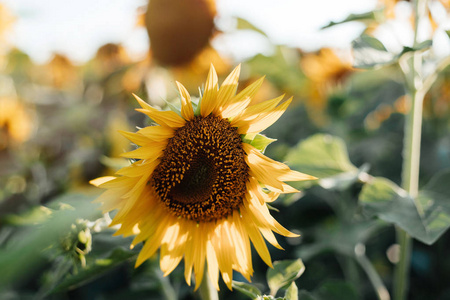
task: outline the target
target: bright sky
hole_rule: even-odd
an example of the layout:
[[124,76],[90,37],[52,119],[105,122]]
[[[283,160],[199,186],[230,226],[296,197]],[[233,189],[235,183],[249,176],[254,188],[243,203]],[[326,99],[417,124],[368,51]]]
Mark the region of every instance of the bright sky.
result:
[[[147,0],[74,0],[70,1],[52,0],[2,0],[18,17],[11,39],[15,45],[27,53],[36,61],[43,62],[49,59],[54,51],[65,54],[75,61],[82,62],[91,58],[99,47],[108,42],[123,43],[132,54],[142,54],[147,50],[148,42],[145,30],[135,26],[138,7],[144,6]],[[219,19],[218,24],[224,31],[229,32],[235,15],[244,18],[266,32],[273,43],[300,47],[306,50],[314,50],[323,46],[348,47],[350,43],[362,30],[362,24],[352,23],[321,31],[320,27],[332,21],[342,20],[350,13],[361,13],[375,8],[376,0],[318,0],[312,1],[290,0],[218,0]],[[225,49],[239,59],[261,52],[270,51],[270,43],[263,35],[231,32],[217,41],[216,46]]]

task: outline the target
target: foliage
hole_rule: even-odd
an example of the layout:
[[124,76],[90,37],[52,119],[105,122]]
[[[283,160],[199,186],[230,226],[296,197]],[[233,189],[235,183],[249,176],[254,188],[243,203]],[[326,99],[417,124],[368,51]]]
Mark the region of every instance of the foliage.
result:
[[[272,204],[273,214],[283,226],[300,234],[299,238],[279,239],[284,251],[269,247],[274,269],[268,268],[259,258],[252,261],[255,270],[251,284],[236,275],[231,292],[221,283],[220,299],[285,299],[314,300],[337,299],[388,299],[395,287],[394,269],[400,255],[395,230],[401,229],[412,237],[411,266],[408,299],[446,299],[450,293],[447,280],[450,275],[450,265],[447,258],[450,221],[450,102],[448,57],[437,57],[434,33],[413,45],[397,45],[395,52],[374,29],[386,25],[391,17],[387,6],[381,9],[351,15],[340,21],[331,21],[324,29],[346,23],[363,22],[367,28],[352,44],[352,66],[342,56],[313,53],[287,46],[273,45],[274,52],[270,55],[258,54],[241,62],[229,60],[233,64],[241,63],[248,83],[265,74],[262,95],[257,95],[255,101],[282,92],[295,97],[292,105],[279,121],[262,134],[241,137],[270,157],[285,161],[292,169],[319,177],[312,183],[292,185],[303,191],[291,197],[283,196]],[[0,55],[8,63],[0,68],[1,102],[6,94],[20,105],[21,122],[34,129],[21,139],[15,138],[13,122],[19,118],[4,118],[0,112],[0,286],[0,299],[77,299],[81,298],[198,299],[196,290],[184,282],[182,265],[167,278],[162,275],[156,258],[135,269],[134,264],[140,245],[130,250],[131,237],[112,236],[109,214],[103,215],[92,202],[99,192],[87,183],[91,179],[112,173],[130,162],[117,157],[133,146],[116,131],[146,126],[144,119],[135,112],[131,93],[148,95],[155,106],[172,107],[176,97],[174,81],[184,76],[192,79],[192,89],[198,89],[196,78],[212,60],[205,52],[188,66],[173,68],[156,67],[150,57],[140,60],[129,59],[121,45],[108,44],[90,61],[78,66],[60,55],[44,66],[34,62],[21,50],[5,48]],[[418,93],[424,98],[418,193],[410,193],[405,183],[404,159],[408,152],[403,144],[408,135],[403,125],[408,121],[413,95]],[[237,30],[254,31],[269,39],[263,31],[244,19],[237,19]],[[167,97],[165,103],[151,93],[157,85]],[[450,32],[440,25],[436,28],[447,37]],[[223,70],[232,68],[223,62]],[[423,16],[433,18],[432,12]]]

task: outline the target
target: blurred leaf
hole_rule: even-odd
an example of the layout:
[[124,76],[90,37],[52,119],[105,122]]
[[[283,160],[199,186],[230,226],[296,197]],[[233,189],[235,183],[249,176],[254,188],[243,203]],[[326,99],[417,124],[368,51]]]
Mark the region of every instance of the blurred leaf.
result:
[[138,255],[137,251],[127,251],[121,248],[117,248],[112,252],[110,256],[104,259],[97,259],[95,263],[81,270],[76,274],[67,276],[66,278],[51,291],[51,293],[56,293],[61,292],[66,290],[70,290],[87,283],[97,278],[103,274],[103,273],[108,271],[122,263]]
[[408,47],[404,46],[402,52],[397,56],[400,56],[404,54],[405,53],[415,51],[419,51],[427,49],[431,47],[432,45],[432,40],[426,40],[413,47]]
[[252,299],[258,299],[262,294],[260,290],[256,287],[250,284],[242,282],[234,281],[232,281],[232,288],[235,289],[245,295]]
[[307,291],[303,290],[299,291],[298,295],[298,299],[301,300],[316,300],[316,299],[312,294]]
[[317,134],[301,142],[289,152],[286,158],[290,165],[303,172],[320,178],[326,178],[345,173],[358,173],[358,169],[350,162],[344,141],[340,138],[322,134]]
[[350,186],[361,178],[367,178],[367,172],[369,168],[369,164],[363,164],[358,170],[354,171],[350,171],[326,178],[319,179],[319,185],[326,189],[336,189],[342,191],[348,189]]
[[418,194],[417,201],[418,208],[409,194],[394,183],[384,178],[376,178],[364,186],[360,195],[360,203],[362,204],[364,211],[370,215],[375,215],[388,222],[397,224],[415,238],[427,244],[433,244],[450,226],[450,187],[448,183],[450,182],[450,171],[448,170],[435,176]]
[[4,217],[2,221],[7,224],[18,226],[31,225],[41,223],[49,218],[52,212],[50,209],[44,206],[32,207],[29,211],[28,211],[20,215],[12,214],[14,215],[8,215]]
[[377,39],[373,37],[366,35],[362,35],[352,42],[353,55],[354,59],[354,68],[360,68],[367,69],[387,65],[393,63],[395,59],[396,55],[388,52],[383,44]]
[[297,255],[305,260],[308,260],[322,252],[331,250],[343,255],[353,257],[355,246],[359,243],[365,243],[373,233],[380,229],[382,225],[380,222],[368,221],[352,222],[354,223],[346,222],[327,222],[315,229],[314,233],[315,243],[303,245],[298,251]]
[[0,270],[2,270],[2,275],[0,278],[0,286],[5,285],[24,279],[28,276],[33,273],[33,271],[42,261],[41,251],[49,247],[58,241],[61,234],[68,231],[77,218],[82,218],[89,219],[101,215],[99,210],[97,209],[98,205],[91,203],[93,197],[77,194],[67,194],[54,200],[51,204],[59,204],[60,207],[64,207],[63,202],[67,207],[71,207],[74,209],[63,209],[54,211],[48,219],[48,220],[36,226],[30,226],[29,230],[5,247],[0,250]]
[[387,51],[382,42],[375,38],[368,35],[363,34],[352,42],[353,55],[354,61],[354,67],[357,68],[367,69],[389,65],[397,62],[402,55],[409,52],[426,50],[432,46],[432,40],[427,40],[420,43],[415,47],[404,47],[400,53],[395,54]]
[[445,31],[449,38],[450,38],[450,30],[447,30]]
[[332,21],[328,24],[322,27],[321,29],[325,29],[337,25],[349,22],[358,21],[372,21],[376,20],[378,15],[383,11],[381,10],[374,10],[376,11],[372,11],[359,14],[351,14],[343,20],[338,22],[334,22]]
[[315,299],[320,300],[331,300],[329,299],[338,300],[357,300],[358,296],[353,286],[348,283],[342,281],[338,281],[332,280],[334,281],[328,281],[321,285],[314,293]]
[[237,29],[244,30],[252,30],[257,32],[265,36],[267,36],[266,33],[259,28],[254,25],[247,20],[241,18],[237,18]]
[[273,139],[261,134],[257,134],[251,142],[250,144],[254,147],[259,150],[263,153],[268,145],[277,140],[275,139]]
[[287,300],[298,300],[298,289],[295,283],[296,282],[292,282],[286,291],[284,298]]
[[267,280],[270,290],[270,295],[275,295],[279,289],[284,287],[288,285],[302,275],[305,270],[305,267],[301,259],[291,260],[275,261],[273,264],[273,269],[269,269],[267,272]]

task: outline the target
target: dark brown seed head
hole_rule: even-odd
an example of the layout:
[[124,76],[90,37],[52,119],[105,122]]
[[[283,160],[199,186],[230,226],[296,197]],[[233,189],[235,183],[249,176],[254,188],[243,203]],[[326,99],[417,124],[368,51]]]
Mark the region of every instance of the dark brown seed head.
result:
[[206,117],[200,116],[196,117],[177,130],[164,151],[159,163],[152,176],[150,183],[161,200],[174,215],[199,222],[204,221],[206,222],[224,218],[240,207],[246,192],[246,185],[248,177],[248,167],[245,161],[245,152],[242,147],[242,141],[236,129],[231,127],[229,121],[210,115]]

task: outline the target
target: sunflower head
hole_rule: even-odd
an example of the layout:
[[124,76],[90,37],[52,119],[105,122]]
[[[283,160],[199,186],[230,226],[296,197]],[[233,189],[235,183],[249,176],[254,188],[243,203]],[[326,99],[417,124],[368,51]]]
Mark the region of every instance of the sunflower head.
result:
[[233,270],[238,271],[249,280],[253,273],[251,251],[251,243],[265,262],[271,267],[271,258],[264,239],[280,249],[273,232],[286,236],[297,236],[284,228],[270,214],[266,204],[275,200],[282,193],[298,192],[284,181],[310,180],[314,177],[294,171],[288,167],[265,156],[261,151],[272,140],[258,134],[272,124],[283,114],[292,99],[282,102],[283,96],[253,105],[249,105],[262,83],[262,78],[236,94],[240,65],[226,78],[219,89],[217,75],[212,65],[204,87],[203,94],[198,102],[193,100],[183,85],[177,82],[181,101],[180,109],[175,111],[159,111],[136,96],[141,108],[137,110],[149,116],[157,125],[142,128],[135,133],[122,132],[124,136],[140,147],[121,156],[138,160],[117,172],[116,176],[97,179],[91,182],[107,190],[95,201],[102,203],[104,212],[118,210],[111,225],[122,224],[117,234],[136,235],[132,245],[145,241],[136,263],[137,267],[160,249],[160,266],[166,276],[184,259],[186,283],[191,284],[191,274],[195,274],[196,289],[203,279],[205,264],[212,281],[218,290],[219,271],[230,290]]

